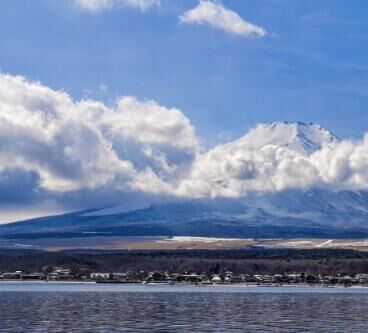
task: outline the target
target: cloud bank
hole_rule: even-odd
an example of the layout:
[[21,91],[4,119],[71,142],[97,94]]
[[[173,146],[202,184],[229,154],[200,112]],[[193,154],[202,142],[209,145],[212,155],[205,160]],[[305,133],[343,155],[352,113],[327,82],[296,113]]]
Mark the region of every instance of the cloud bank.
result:
[[61,206],[66,209],[108,206],[117,203],[149,200],[153,197],[205,198],[210,197],[241,197],[253,193],[262,193],[295,189],[326,188],[332,190],[368,190],[368,134],[360,141],[338,140],[318,125],[291,123],[260,124],[243,137],[225,145],[219,145],[208,151],[203,151],[193,126],[188,118],[178,109],[165,107],[152,100],[141,100],[131,96],[119,97],[114,105],[110,106],[94,100],[75,101],[66,92],[53,90],[37,82],[28,81],[24,77],[0,74],[0,210],[16,205]]
[[264,37],[266,33],[265,29],[249,22],[245,21],[240,15],[233,11],[216,2],[204,0],[200,0],[199,4],[194,8],[186,12],[179,17],[181,22],[188,24],[206,24],[212,26],[213,28],[220,29],[229,33],[245,37]]
[[68,197],[71,202],[80,200],[73,193],[83,193],[83,197],[93,196],[98,198],[106,197],[106,193],[115,193],[115,197],[128,192],[167,193],[171,191],[169,187],[179,179],[199,151],[199,143],[192,125],[179,109],[162,107],[156,101],[142,100],[130,96],[119,98],[113,107],[109,107],[97,101],[89,100],[75,101],[65,92],[53,90],[37,82],[31,82],[22,77],[0,74],[0,186],[1,194],[0,205],[30,201],[35,198],[63,200]]
[[90,11],[98,11],[110,9],[115,6],[124,6],[136,9],[143,11],[148,9],[154,6],[160,5],[160,0],[73,0],[75,5],[82,9]]
[[[315,132],[301,140],[303,134],[298,131],[296,123],[277,123],[270,125],[260,125],[242,138],[229,144],[217,146],[208,152],[199,155],[193,163],[189,177],[181,182],[180,190],[183,195],[201,197],[205,196],[214,197],[241,197],[251,193],[261,193],[282,191],[290,189],[298,189],[305,190],[313,188],[322,188],[334,191],[345,190],[368,190],[368,134],[365,135],[363,140],[355,142],[348,140],[339,141],[317,125],[299,125]],[[276,130],[282,135],[281,139],[275,134]]]

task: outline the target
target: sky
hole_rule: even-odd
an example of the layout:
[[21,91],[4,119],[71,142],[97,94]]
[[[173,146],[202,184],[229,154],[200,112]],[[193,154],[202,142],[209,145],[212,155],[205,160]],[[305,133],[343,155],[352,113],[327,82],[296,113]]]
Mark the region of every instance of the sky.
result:
[[[0,2],[0,127],[2,131],[0,148],[0,222],[34,215],[114,204],[132,197],[132,190],[140,202],[151,196],[194,196],[194,192],[210,196],[222,195],[239,196],[250,190],[282,190],[290,187],[331,186],[335,188],[366,188],[366,140],[362,139],[367,129],[368,71],[368,2],[361,0],[352,1],[342,0],[246,0],[200,1],[196,0],[13,0]],[[260,171],[255,162],[260,156],[229,153],[230,166],[222,166],[211,152],[240,137],[259,124],[285,120],[319,123],[339,138],[351,140],[323,152],[328,165],[317,166],[315,157],[301,161],[311,166],[309,176],[298,174],[296,178],[307,178],[307,183],[276,181],[270,186],[264,183],[264,177],[280,171]],[[254,176],[260,183],[249,183],[248,169],[256,168],[263,177]],[[329,162],[336,155],[343,156],[341,170]],[[204,185],[203,165],[212,170],[211,179]],[[239,181],[238,167],[248,175],[246,184]],[[220,178],[226,185],[226,191],[217,183],[213,189],[212,181]],[[273,159],[271,154],[261,159]],[[362,158],[358,163],[352,156]]]

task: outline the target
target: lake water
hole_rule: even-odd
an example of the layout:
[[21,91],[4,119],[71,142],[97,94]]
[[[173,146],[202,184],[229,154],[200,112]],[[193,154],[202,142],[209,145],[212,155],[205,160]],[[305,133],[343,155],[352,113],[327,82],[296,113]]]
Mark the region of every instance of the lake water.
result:
[[325,332],[368,332],[368,288],[278,288],[231,286],[161,286],[49,283],[10,283],[0,282],[0,332],[160,332]]

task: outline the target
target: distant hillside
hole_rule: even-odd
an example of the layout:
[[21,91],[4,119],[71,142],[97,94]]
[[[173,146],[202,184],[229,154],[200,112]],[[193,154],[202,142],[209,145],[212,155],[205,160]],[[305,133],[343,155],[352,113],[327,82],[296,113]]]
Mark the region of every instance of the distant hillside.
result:
[[298,191],[287,191],[278,193],[252,196],[239,200],[226,199],[206,200],[194,200],[154,205],[147,208],[129,212],[106,215],[101,215],[104,210],[91,210],[41,218],[15,223],[0,226],[0,237],[8,239],[29,238],[63,237],[120,236],[192,236],[248,238],[298,238],[302,237],[327,238],[359,238],[368,237],[368,192],[333,192],[318,190],[304,192]]

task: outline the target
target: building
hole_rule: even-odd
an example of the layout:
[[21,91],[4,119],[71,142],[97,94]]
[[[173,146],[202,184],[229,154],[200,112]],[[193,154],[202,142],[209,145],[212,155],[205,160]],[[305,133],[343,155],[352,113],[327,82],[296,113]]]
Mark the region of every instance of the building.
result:
[[91,279],[94,280],[106,280],[110,279],[111,275],[110,273],[91,273],[90,276]]
[[24,280],[41,280],[45,279],[45,277],[43,273],[32,273],[28,274],[21,274],[21,279]]

